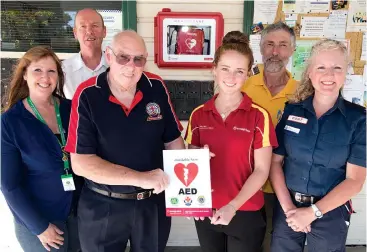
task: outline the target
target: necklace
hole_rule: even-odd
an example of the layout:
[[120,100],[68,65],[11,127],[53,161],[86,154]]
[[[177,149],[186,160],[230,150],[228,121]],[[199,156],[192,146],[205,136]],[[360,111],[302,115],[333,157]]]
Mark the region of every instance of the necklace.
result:
[[237,109],[238,104],[242,101],[242,97],[237,103],[232,106],[227,110],[221,113],[220,114],[220,115],[222,118],[224,120],[229,112],[233,111],[236,107]]

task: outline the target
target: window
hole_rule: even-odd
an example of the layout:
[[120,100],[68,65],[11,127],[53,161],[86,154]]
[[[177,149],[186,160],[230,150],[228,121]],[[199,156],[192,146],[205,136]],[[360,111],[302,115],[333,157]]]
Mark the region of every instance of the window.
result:
[[[42,45],[50,46],[56,52],[62,52],[73,53],[79,51],[79,46],[73,34],[74,19],[77,11],[84,8],[92,8],[96,9],[101,13],[105,20],[105,24],[107,28],[107,39],[112,37],[108,26],[112,23],[106,23],[107,20],[111,21],[111,16],[107,13],[117,13],[121,16],[122,1],[102,1],[98,2],[92,1],[1,1],[1,51],[26,51],[33,46]],[[122,19],[115,19],[119,22],[122,28]],[[117,31],[116,27],[110,27],[112,31]],[[114,17],[117,15],[111,15]]]

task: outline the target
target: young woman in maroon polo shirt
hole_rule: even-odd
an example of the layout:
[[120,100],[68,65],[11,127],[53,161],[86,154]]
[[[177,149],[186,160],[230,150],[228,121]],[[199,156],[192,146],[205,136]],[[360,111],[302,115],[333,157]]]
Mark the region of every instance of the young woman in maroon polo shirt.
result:
[[261,188],[268,177],[273,147],[277,146],[277,142],[270,116],[266,110],[252,102],[246,94],[241,92],[241,87],[248,77],[249,72],[253,63],[253,55],[246,35],[238,31],[232,31],[225,36],[222,44],[217,50],[215,55],[213,72],[218,93],[206,103],[196,108],[191,114],[185,138],[190,148],[202,148],[206,144],[215,155],[210,161],[211,168],[212,198],[215,212],[212,218],[208,219],[195,220],[196,227],[201,247],[204,252],[229,252],[248,251],[253,252],[260,251],[266,227],[262,209],[264,204],[263,194]]

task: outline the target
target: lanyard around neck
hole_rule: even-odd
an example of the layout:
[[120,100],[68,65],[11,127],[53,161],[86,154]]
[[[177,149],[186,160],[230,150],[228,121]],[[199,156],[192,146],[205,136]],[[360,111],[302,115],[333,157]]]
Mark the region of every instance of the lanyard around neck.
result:
[[[61,119],[59,108],[59,106],[54,96],[53,99],[56,118],[61,138],[61,142],[57,139],[62,151],[63,156],[62,158],[64,165],[64,169],[67,174],[70,167],[69,164],[68,156],[64,149],[66,142],[65,136],[62,124]],[[38,110],[33,102],[30,97],[27,97],[27,101],[29,105],[35,114],[38,120],[42,122],[47,125],[46,121],[44,119]]]

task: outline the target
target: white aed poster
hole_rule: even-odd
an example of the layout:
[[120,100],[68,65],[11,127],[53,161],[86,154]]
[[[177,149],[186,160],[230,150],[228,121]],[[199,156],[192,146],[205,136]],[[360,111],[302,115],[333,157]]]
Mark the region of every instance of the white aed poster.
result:
[[98,10],[102,17],[103,18],[106,29],[106,36],[102,44],[102,50],[105,51],[106,47],[106,46],[110,45],[111,42],[113,37],[116,33],[123,31],[123,27],[122,12],[118,10]]
[[208,149],[190,149],[188,150],[163,150],[163,157],[164,171],[168,174],[170,181],[169,187],[165,190],[166,216],[180,216],[207,217],[212,216],[212,202],[211,191],[210,168],[210,158]]

